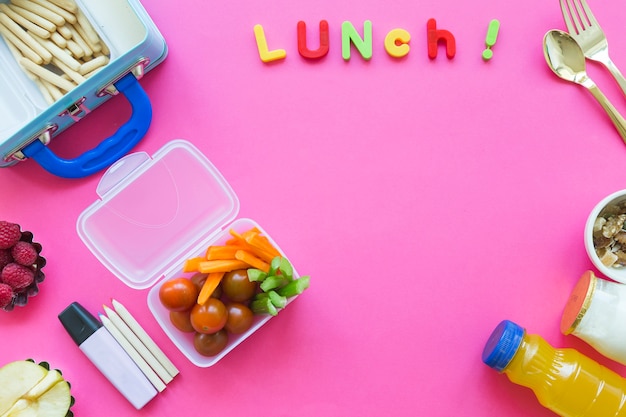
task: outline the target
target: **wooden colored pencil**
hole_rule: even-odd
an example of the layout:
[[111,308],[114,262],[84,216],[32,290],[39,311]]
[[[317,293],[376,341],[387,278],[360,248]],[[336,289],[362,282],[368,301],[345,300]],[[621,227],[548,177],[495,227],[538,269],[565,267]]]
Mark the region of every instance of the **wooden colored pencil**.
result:
[[165,384],[156,373],[142,357],[139,353],[130,343],[120,331],[107,316],[101,314],[100,319],[105,327],[122,347],[129,355],[133,361],[137,364],[140,369],[158,391],[161,392],[166,388]]
[[152,339],[145,331],[131,314],[121,303],[116,300],[112,300],[112,304],[115,310],[124,321],[135,333],[152,353],[167,370],[169,374],[173,377],[177,375],[179,371]]
[[152,353],[131,329],[121,318],[117,313],[105,305],[104,309],[107,316],[130,343],[139,353],[166,384],[170,382],[173,378],[169,373]]

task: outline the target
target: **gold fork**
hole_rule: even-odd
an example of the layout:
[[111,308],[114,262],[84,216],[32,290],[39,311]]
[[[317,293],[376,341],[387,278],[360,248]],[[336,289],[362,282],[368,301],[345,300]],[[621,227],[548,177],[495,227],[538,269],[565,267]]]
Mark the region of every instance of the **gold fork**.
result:
[[626,80],[609,56],[608,43],[605,35],[585,0],[559,0],[562,12],[568,32],[576,41],[580,46],[583,51],[586,58],[601,63],[608,69],[621,88],[626,96]]

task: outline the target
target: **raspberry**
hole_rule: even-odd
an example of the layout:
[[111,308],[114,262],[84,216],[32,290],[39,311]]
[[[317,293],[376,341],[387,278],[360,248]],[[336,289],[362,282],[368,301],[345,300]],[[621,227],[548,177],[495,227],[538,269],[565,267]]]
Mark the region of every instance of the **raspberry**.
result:
[[20,226],[16,224],[5,221],[0,221],[0,249],[8,249],[15,245],[19,241],[21,237],[21,233]]
[[8,306],[12,301],[14,296],[14,292],[10,286],[6,284],[0,283],[0,308],[4,308]]
[[15,263],[26,266],[32,266],[36,262],[38,255],[37,251],[32,244],[24,241],[18,241],[11,249],[11,254],[13,258]]
[[22,265],[15,263],[11,263],[4,267],[0,275],[0,280],[11,287],[15,291],[20,291],[31,285],[34,280],[34,274],[32,270]]
[[13,262],[13,258],[9,249],[0,249],[0,271],[7,265],[12,262]]

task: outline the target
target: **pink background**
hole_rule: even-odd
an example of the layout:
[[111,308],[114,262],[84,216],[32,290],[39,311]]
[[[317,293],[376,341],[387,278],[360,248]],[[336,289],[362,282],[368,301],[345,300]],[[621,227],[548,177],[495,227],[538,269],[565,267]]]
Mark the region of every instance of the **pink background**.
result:
[[[96,198],[95,189],[101,174],[78,180],[55,178],[30,160],[0,171],[0,217],[33,231],[48,261],[40,294],[25,307],[1,315],[0,363],[31,357],[61,369],[72,384],[76,416],[147,415],[194,415],[359,416],[551,416],[527,389],[516,386],[481,362],[481,351],[488,336],[499,320],[510,318],[559,347],[575,347],[626,376],[626,370],[572,336],[561,336],[558,327],[564,303],[579,276],[592,266],[584,251],[582,233],[587,215],[599,199],[626,186],[623,168],[626,148],[606,115],[586,90],[557,79],[545,64],[541,42],[547,29],[565,28],[557,1],[528,0],[524,2],[431,0],[421,1],[292,1],[168,2],[148,0],[143,3],[171,48],[168,58],[140,81],[154,105],[154,119],[148,134],[136,149],[151,154],[176,137],[192,141],[219,168],[242,202],[239,217],[252,217],[274,238],[301,273],[313,276],[310,290],[212,368],[198,368],[188,362],[157,325],[146,304],[147,292],[128,288],[96,260],[76,234],[76,219]],[[72,342],[59,323],[56,315],[74,300],[96,313],[113,297],[128,306],[182,372],[165,391],[138,413],[96,370]],[[128,118],[129,106],[117,97],[57,138],[50,145],[60,156],[76,156],[116,130]],[[626,9],[619,1],[592,1],[591,5],[607,34],[616,64],[626,71]],[[347,19],[359,29],[368,18],[373,23],[374,55],[367,63],[354,51],[351,61],[341,59],[340,26]],[[311,62],[299,57],[296,46],[296,23],[306,20],[314,40],[321,18],[330,24],[330,53],[321,61]],[[457,56],[448,60],[442,46],[435,61],[427,57],[426,22],[430,17],[457,38]],[[410,54],[399,61],[388,56],[382,47],[385,33],[400,26],[412,34]],[[287,59],[270,65],[260,62],[252,26],[263,24],[270,49],[286,48]],[[619,110],[626,113],[626,104],[617,85],[598,65],[589,65],[589,72]],[[502,23],[491,62],[481,58],[489,21],[496,18]]]

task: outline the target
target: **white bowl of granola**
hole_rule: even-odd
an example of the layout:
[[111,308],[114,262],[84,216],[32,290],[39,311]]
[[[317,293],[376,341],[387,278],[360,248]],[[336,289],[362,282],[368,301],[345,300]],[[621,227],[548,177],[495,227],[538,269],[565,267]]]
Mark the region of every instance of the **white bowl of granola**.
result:
[[598,203],[590,213],[585,226],[584,239],[585,247],[589,257],[596,268],[607,277],[621,283],[626,283],[626,190],[620,190],[608,196]]

